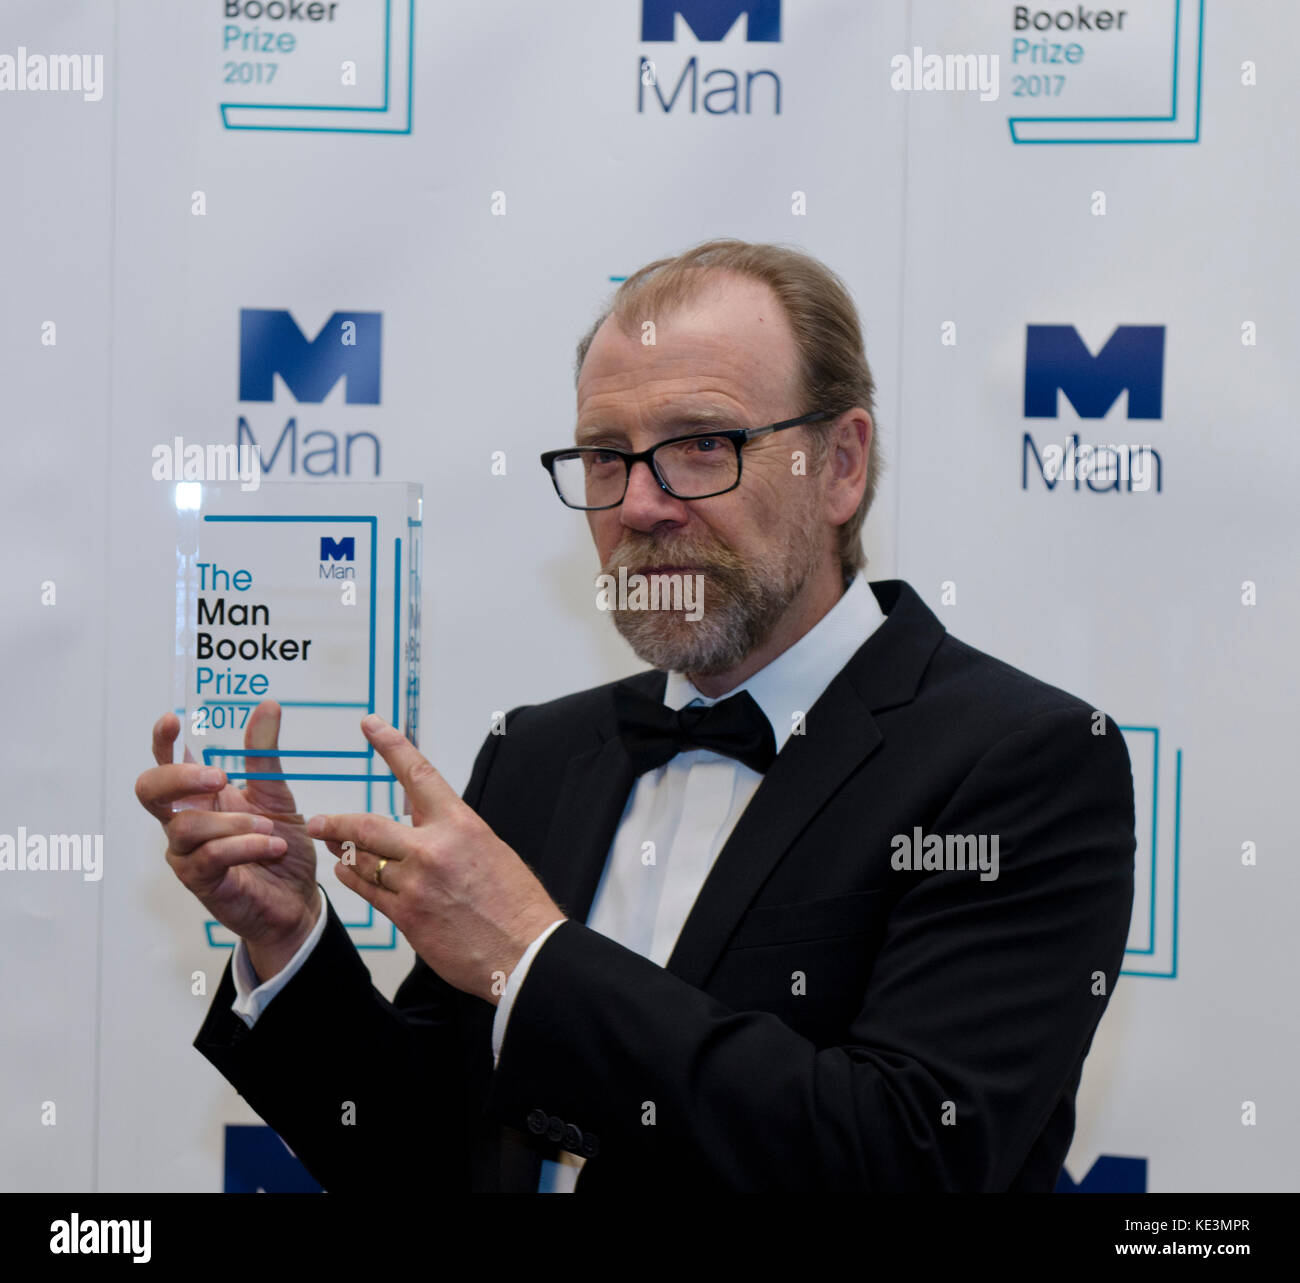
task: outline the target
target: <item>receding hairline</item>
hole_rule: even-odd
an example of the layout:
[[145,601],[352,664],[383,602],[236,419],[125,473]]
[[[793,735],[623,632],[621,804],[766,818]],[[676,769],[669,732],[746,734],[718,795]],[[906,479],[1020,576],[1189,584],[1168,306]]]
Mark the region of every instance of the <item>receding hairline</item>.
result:
[[[670,275],[650,277],[629,295],[619,291],[590,328],[581,346],[581,355],[575,369],[575,386],[579,383],[592,343],[606,324],[612,323],[625,339],[639,340],[645,322],[653,322],[656,328],[670,328],[672,318],[707,300],[723,301],[729,289],[747,289],[763,297],[771,313],[782,327],[792,359],[794,379],[798,382],[803,379],[802,356],[792,319],[774,287],[765,280],[728,266],[700,265],[679,269]],[[758,320],[764,323],[767,318],[761,315]]]
[[[690,265],[671,272],[658,272],[628,294],[615,293],[605,318],[616,318],[620,324],[635,331],[640,319],[653,320],[658,324],[665,318],[710,301],[722,301],[729,292],[748,291],[762,295],[776,312],[790,325],[785,309],[775,289],[769,282],[729,266],[717,265]],[[658,314],[639,318],[637,313],[652,310]]]

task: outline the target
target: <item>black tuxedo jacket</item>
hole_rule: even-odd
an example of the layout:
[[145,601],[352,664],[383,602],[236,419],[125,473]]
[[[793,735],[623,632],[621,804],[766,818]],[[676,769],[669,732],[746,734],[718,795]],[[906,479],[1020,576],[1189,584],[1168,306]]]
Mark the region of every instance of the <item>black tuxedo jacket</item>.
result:
[[[250,1030],[230,1011],[235,992],[228,967],[195,1044],[328,1189],[535,1190],[541,1157],[559,1145],[589,1156],[577,1192],[1052,1190],[1071,1139],[1081,1067],[1121,966],[1133,897],[1134,807],[1128,752],[1116,724],[1086,704],[952,638],[906,582],[871,584],[887,617],[830,684],[776,758],[707,877],[665,969],[583,925],[635,777],[613,726],[611,684],[513,712],[480,751],[464,798],[536,872],[568,917],[536,955],[512,1011],[498,1067],[491,1062],[492,1005],[451,988],[419,960],[390,1003],[378,991],[331,907],[323,940]],[[923,834],[999,836],[999,877],[985,881],[974,871],[893,868],[894,837]],[[628,679],[639,691],[661,697],[666,675],[652,670]]]

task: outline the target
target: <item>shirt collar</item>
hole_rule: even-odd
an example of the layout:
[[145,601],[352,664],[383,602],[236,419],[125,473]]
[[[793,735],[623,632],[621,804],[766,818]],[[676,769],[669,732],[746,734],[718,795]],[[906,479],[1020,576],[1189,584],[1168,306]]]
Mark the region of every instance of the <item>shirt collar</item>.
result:
[[[778,753],[793,732],[793,713],[807,712],[872,632],[886,619],[864,576],[858,573],[836,604],[803,637],[721,699],[747,690],[773,727]],[[684,673],[668,672],[663,702],[675,711],[696,700],[707,706],[719,701],[701,694]]]

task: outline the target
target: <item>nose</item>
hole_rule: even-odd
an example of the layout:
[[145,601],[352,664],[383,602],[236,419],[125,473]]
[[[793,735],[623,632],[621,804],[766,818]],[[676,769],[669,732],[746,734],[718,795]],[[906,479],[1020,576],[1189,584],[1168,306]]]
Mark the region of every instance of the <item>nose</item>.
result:
[[639,461],[631,467],[627,490],[620,511],[622,524],[630,529],[648,531],[665,521],[681,522],[686,520],[685,503],[671,495],[662,488],[647,462]]

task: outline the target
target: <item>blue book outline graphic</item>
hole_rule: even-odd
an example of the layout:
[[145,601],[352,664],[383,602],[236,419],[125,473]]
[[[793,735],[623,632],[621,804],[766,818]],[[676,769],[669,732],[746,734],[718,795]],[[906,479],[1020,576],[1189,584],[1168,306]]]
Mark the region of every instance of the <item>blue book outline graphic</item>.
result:
[[[1203,54],[1204,0],[1197,0],[1197,12],[1194,22],[1183,23],[1183,0],[1174,0],[1172,79],[1169,114],[1164,116],[1015,116],[1007,120],[1013,143],[1021,145],[1152,144],[1199,143]],[[1195,54],[1195,75],[1182,74],[1182,64],[1190,62]]]
[[1159,969],[1156,955],[1160,938],[1157,921],[1157,902],[1159,895],[1159,802],[1160,728],[1152,726],[1119,726],[1123,734],[1149,734],[1152,738],[1152,789],[1150,839],[1149,894],[1146,941],[1142,946],[1126,946],[1120,975],[1176,979],[1178,969],[1182,770],[1182,749],[1175,751],[1174,809],[1172,852],[1172,892],[1167,919],[1170,940],[1167,969]]
[[414,0],[398,1],[395,13],[393,0],[384,0],[384,25],[383,97],[380,105],[222,102],[220,108],[223,125],[228,130],[286,132],[355,133],[410,135],[413,124],[414,43]]

